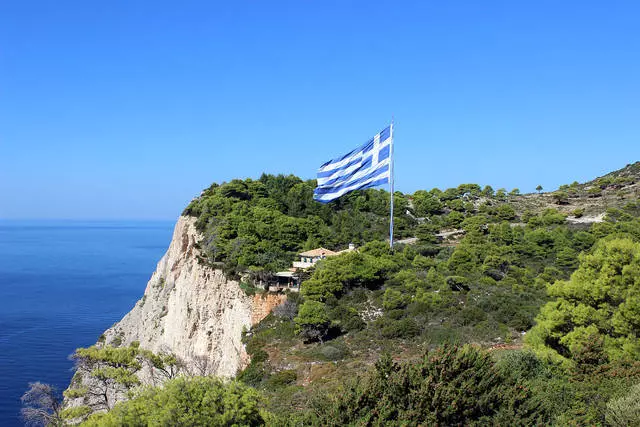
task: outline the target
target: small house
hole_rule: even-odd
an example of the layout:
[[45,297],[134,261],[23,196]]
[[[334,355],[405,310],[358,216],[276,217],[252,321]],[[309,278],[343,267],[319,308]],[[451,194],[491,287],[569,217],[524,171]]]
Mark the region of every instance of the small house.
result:
[[285,271],[276,273],[278,288],[288,288],[296,291],[299,289],[300,281],[300,271],[305,270],[313,266],[319,261],[328,257],[339,255],[343,253],[355,250],[355,246],[353,244],[349,244],[349,248],[341,251],[336,252],[322,247],[304,252],[298,254],[300,261],[294,261],[292,267]]
[[338,255],[338,253],[321,247],[319,248],[303,252],[297,255],[300,257],[300,261],[293,262],[293,267],[296,268],[305,269],[315,265],[318,261],[327,257]]

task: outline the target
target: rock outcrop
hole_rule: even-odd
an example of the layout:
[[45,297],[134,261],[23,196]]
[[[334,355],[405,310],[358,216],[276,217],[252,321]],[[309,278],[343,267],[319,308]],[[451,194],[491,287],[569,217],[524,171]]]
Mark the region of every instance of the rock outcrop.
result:
[[212,268],[203,262],[198,245],[201,238],[195,227],[195,218],[182,216],[177,222],[171,243],[148,283],[144,295],[124,318],[105,332],[106,342],[125,345],[138,340],[141,347],[156,352],[171,352],[188,364],[207,365],[206,373],[231,378],[248,360],[241,339],[243,329],[247,330],[268,315],[271,309],[285,300],[287,296],[274,294],[248,296],[240,287],[237,281],[227,279],[221,271]]

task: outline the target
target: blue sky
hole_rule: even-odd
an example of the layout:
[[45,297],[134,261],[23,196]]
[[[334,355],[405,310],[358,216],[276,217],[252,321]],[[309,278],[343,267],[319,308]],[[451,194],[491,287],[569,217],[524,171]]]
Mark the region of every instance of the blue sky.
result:
[[126,218],[175,219],[190,199],[212,182],[259,176],[262,172],[291,173],[311,179],[320,164],[363,143],[396,117],[396,189],[406,192],[435,187],[445,188],[468,182],[531,191],[539,184],[549,190],[575,180],[584,181],[639,160],[640,143],[640,3],[636,1],[303,1],[108,1],[0,1],[0,218]]

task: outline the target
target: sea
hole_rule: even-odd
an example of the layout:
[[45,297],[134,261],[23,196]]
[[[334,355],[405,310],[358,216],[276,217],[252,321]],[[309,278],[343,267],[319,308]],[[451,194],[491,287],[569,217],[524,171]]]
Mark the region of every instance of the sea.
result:
[[21,397],[31,382],[39,381],[53,385],[61,392],[67,387],[73,374],[73,363],[69,358],[76,348],[93,345],[103,331],[123,317],[143,294],[147,282],[170,242],[174,223],[170,221],[26,221],[0,220],[0,426],[10,427],[23,425],[20,415]]

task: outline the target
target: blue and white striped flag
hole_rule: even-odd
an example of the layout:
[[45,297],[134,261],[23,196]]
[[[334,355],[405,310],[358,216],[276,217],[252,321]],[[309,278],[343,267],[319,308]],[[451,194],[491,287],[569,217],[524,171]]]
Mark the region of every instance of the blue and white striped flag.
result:
[[349,192],[359,189],[368,188],[388,183],[391,175],[391,146],[392,140],[391,125],[383,130],[362,146],[339,158],[328,161],[319,168],[317,175],[317,187],[314,192],[314,199],[322,203],[327,203]]

